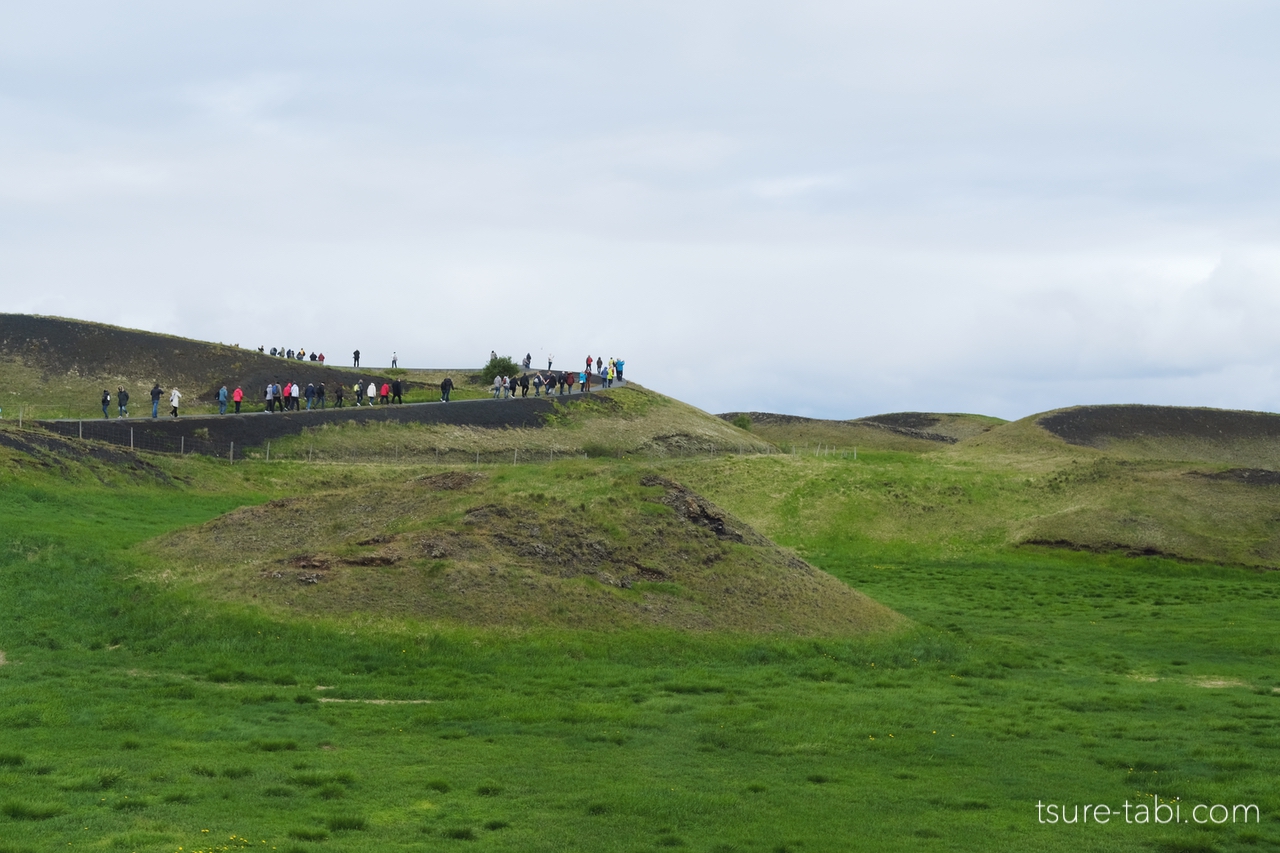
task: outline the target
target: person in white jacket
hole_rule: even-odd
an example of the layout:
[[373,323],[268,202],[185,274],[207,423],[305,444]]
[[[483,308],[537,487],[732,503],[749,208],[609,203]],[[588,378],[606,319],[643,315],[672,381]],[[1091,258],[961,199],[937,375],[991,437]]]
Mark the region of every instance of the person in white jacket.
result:
[[292,385],[291,394],[293,399],[293,411],[299,411],[300,390],[298,385],[295,381]]
[[369,405],[374,405],[374,402],[377,398],[377,388],[372,380],[365,391],[369,401]]
[[178,389],[174,388],[171,392],[170,398],[171,412],[172,416],[176,418],[178,417],[178,411],[182,395]]

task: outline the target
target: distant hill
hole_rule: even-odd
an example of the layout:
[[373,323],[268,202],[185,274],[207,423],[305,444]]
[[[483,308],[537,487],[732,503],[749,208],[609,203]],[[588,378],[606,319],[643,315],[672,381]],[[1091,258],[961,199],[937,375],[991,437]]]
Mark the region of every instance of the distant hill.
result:
[[[13,415],[20,402],[32,417],[92,417],[103,389],[127,388],[138,407],[155,381],[166,389],[176,387],[183,391],[190,405],[209,400],[221,385],[242,386],[251,399],[257,401],[268,381],[294,380],[301,383],[352,383],[355,372],[307,361],[286,360],[238,347],[70,319],[30,315],[0,314],[0,406]],[[379,371],[359,376],[384,378]]]
[[827,445],[838,448],[862,447],[868,449],[920,451],[935,449],[941,444],[951,444],[985,432],[1005,422],[997,418],[979,415],[908,412],[878,415],[854,420],[828,420],[765,412],[731,412],[718,415],[722,419],[733,422],[744,416],[750,420],[752,433],[781,447]]

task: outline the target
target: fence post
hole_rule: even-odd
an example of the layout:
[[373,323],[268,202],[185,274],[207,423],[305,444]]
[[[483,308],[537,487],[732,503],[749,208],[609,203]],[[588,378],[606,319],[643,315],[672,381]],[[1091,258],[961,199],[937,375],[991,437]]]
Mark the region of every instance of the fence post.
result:
[[81,420],[77,423],[79,423],[79,438],[83,441],[83,421]]
[[518,448],[513,451],[513,465],[518,463]]
[[266,446],[266,456],[265,461],[269,463],[270,453],[270,443],[271,442],[267,441]]
[[180,436],[180,455],[185,455],[185,436]]
[[132,451],[134,448],[134,428],[130,428],[130,447]]
[[234,464],[234,442],[230,442],[229,464]]

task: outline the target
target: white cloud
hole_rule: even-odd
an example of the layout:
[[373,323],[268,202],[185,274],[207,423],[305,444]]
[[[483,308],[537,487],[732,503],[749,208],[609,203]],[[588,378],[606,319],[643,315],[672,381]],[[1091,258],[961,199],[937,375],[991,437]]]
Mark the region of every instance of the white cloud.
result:
[[[57,313],[242,343],[373,352],[383,342],[409,363],[469,363],[497,350],[623,354],[636,378],[711,409],[767,409],[846,417],[893,409],[978,410],[1008,416],[1084,401],[1192,402],[1280,408],[1269,322],[1278,307],[1277,119],[1267,107],[1278,62],[1267,38],[1279,13],[1257,3],[988,3],[615,4],[549,3],[274,5],[55,4],[0,12],[0,310]],[[280,316],[296,319],[282,342]]]

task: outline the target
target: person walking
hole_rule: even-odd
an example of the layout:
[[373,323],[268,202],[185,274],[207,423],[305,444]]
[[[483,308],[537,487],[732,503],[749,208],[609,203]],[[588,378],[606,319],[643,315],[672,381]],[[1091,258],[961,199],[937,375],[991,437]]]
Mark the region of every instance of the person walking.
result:
[[371,380],[366,390],[369,404],[372,407],[375,403],[377,393],[377,389],[373,381]]
[[603,361],[601,357],[597,357],[596,362],[596,369],[599,370],[603,367]]
[[239,385],[232,393],[232,398],[234,405],[234,413],[238,415],[241,413],[241,405],[245,394]]
[[553,355],[549,353],[547,357],[548,363],[548,371],[552,370]]
[[587,383],[589,379],[589,372],[584,371],[579,373],[578,379],[579,383],[579,393],[585,392],[587,388]]
[[593,359],[589,354],[586,359],[586,370],[589,372],[592,368],[593,363]]
[[227,387],[224,384],[219,390],[217,394],[217,398],[219,405],[219,415],[225,415],[226,413],[229,394]]
[[176,419],[179,415],[179,407],[182,396],[181,392],[177,388],[171,390],[170,397],[171,415]]
[[363,404],[364,392],[364,386],[361,380],[357,379],[353,387],[356,395],[356,401],[355,405],[359,407]]
[[522,374],[522,375],[519,381],[520,393],[521,398],[527,398],[527,395],[530,385],[528,374]]
[[300,411],[301,401],[301,389],[296,381],[292,383],[292,390],[291,394],[292,400],[292,410],[296,412]]
[[360,352],[357,348],[353,353],[353,367],[358,369],[360,365]]
[[316,390],[316,401],[319,409],[324,410],[326,407],[326,390],[323,382],[319,384]]
[[618,359],[616,365],[617,377],[620,381],[624,381],[623,373],[625,361],[621,359]]
[[306,410],[311,411],[313,407],[313,403],[316,395],[316,390],[313,383],[308,383],[304,391],[304,395],[306,402]]
[[102,393],[101,402],[102,410],[104,419],[110,418],[108,412],[111,399],[110,392],[105,388]]
[[269,413],[274,413],[274,388],[273,383],[268,382],[264,392],[264,404],[265,410]]
[[527,370],[531,367],[532,357],[530,353],[527,353],[523,360],[522,364],[524,369]]
[[393,351],[393,355],[391,361],[391,367],[394,369],[398,367],[398,362],[397,355],[395,351]]
[[128,392],[122,386],[118,386],[117,396],[118,414],[118,418],[125,418],[129,417],[127,409],[130,396]]
[[499,376],[495,376],[493,386],[493,395],[494,399],[500,399],[503,385],[503,377]]
[[344,405],[344,396],[345,392],[342,384],[339,382],[335,388],[334,397],[335,395],[335,408],[342,408]]
[[398,379],[393,379],[391,386],[391,403],[401,404],[403,403],[402,396],[403,387],[401,381]]
[[532,382],[535,398],[541,396],[541,390],[544,384],[543,378],[541,372],[539,372],[534,375]]
[[441,402],[449,402],[450,394],[453,388],[453,380],[447,375],[441,383]]
[[150,392],[153,407],[152,412],[152,417],[153,419],[158,417],[158,405],[163,393],[163,392],[158,382],[156,382]]
[[390,385],[384,381],[380,389],[379,399],[379,403],[383,405],[388,405],[390,396]]

